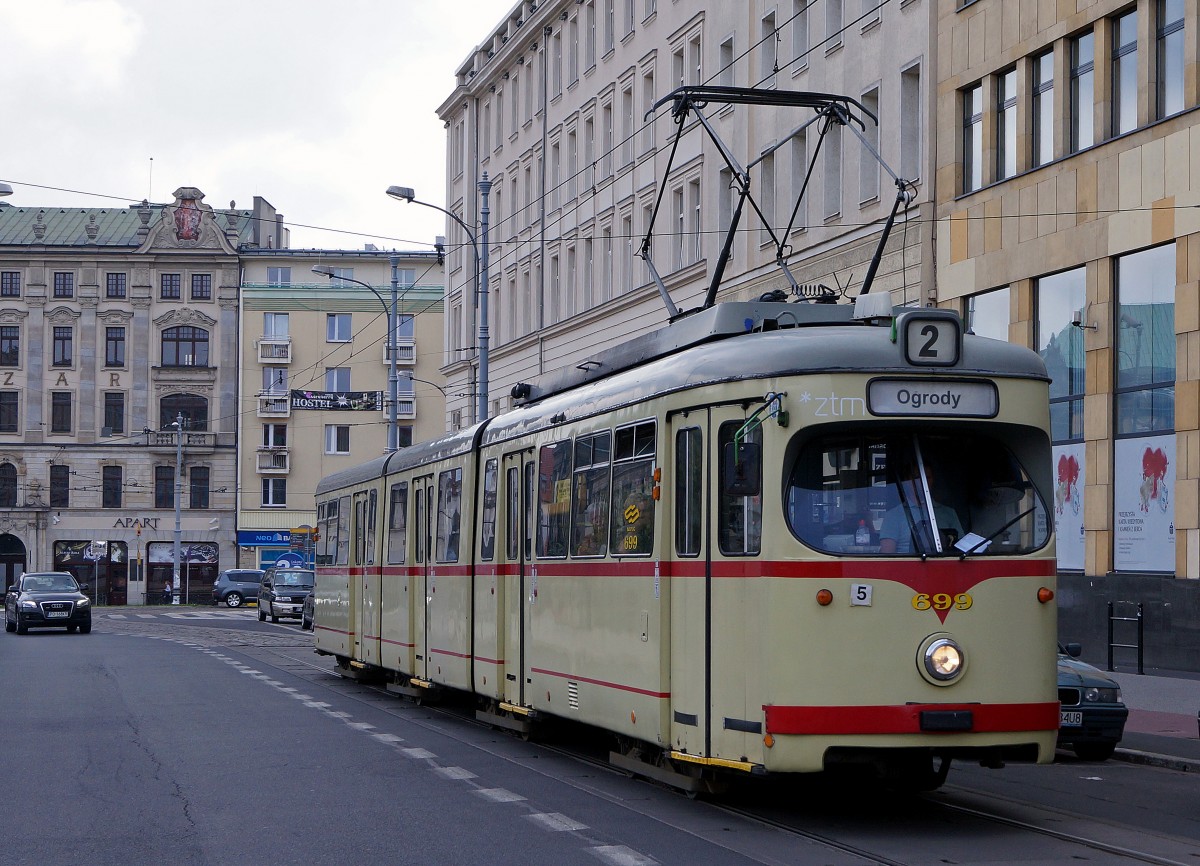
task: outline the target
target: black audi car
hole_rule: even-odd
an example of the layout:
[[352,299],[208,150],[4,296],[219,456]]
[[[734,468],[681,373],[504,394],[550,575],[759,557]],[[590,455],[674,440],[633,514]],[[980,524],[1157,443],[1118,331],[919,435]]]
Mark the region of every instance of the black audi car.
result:
[[89,633],[92,627],[91,604],[74,577],[67,572],[38,572],[23,574],[8,590],[5,597],[5,631],[26,634],[29,628],[65,628],[69,632]]

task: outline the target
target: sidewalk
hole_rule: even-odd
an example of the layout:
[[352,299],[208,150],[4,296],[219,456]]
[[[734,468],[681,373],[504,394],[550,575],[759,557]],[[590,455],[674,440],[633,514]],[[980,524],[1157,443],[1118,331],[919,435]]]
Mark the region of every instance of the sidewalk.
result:
[[1157,670],[1141,675],[1119,668],[1111,674],[1121,686],[1123,699],[1130,712],[1123,738],[1113,759],[1196,772],[1200,772],[1200,740],[1197,716],[1200,711],[1200,674]]

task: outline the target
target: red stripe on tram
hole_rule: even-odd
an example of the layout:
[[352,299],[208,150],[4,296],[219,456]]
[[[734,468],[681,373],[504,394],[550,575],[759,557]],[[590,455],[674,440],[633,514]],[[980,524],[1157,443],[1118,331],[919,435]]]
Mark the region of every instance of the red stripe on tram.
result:
[[767,733],[803,735],[928,733],[921,730],[921,713],[927,711],[971,711],[973,723],[968,733],[1031,732],[1058,730],[1060,720],[1060,706],[1058,702],[1026,704],[914,704],[895,706],[764,706]]

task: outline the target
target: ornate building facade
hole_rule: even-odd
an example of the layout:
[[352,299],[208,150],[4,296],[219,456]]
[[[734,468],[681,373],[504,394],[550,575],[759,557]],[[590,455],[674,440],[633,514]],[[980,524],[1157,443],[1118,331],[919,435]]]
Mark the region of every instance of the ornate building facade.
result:
[[23,570],[68,570],[88,584],[99,603],[141,603],[158,595],[173,566],[177,494],[182,547],[181,586],[185,599],[193,585],[209,589],[217,569],[235,564],[235,538],[239,244],[257,242],[270,215],[233,208],[215,212],[198,188],[180,187],[171,204],[99,208],[16,207],[0,202],[0,574],[7,584]]

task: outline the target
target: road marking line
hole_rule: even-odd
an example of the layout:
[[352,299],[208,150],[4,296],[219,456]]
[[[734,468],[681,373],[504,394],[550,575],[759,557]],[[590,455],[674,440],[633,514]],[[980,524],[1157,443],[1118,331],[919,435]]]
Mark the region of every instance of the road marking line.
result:
[[545,829],[553,831],[573,831],[587,829],[587,825],[578,822],[560,813],[538,813],[524,816],[530,820],[542,825]]
[[433,771],[443,776],[448,779],[461,780],[476,778],[476,775],[470,771],[460,767],[438,767]]
[[409,758],[418,759],[427,759],[436,758],[437,756],[433,753],[421,748],[407,748],[400,751]]
[[484,797],[495,802],[508,802],[523,801],[528,798],[502,788],[492,788],[490,789],[477,789],[474,793]]
[[658,861],[637,852],[625,846],[598,846],[591,849],[600,859],[615,866],[658,866]]

